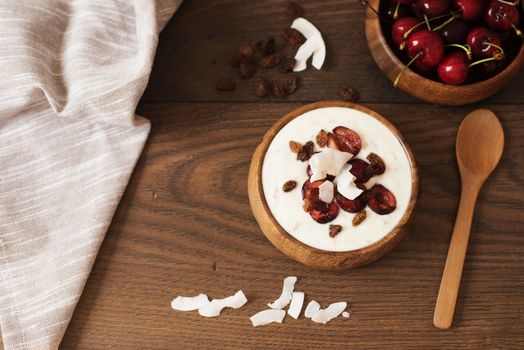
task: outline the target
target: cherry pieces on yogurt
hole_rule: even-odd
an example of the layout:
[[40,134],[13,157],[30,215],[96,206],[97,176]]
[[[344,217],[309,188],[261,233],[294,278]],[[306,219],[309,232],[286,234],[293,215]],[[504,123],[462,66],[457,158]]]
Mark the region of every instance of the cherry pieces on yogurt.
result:
[[328,135],[328,146],[336,149],[341,151],[350,153],[354,156],[359,152],[362,146],[361,140],[359,135],[354,131],[346,127],[342,126],[338,126],[333,129],[333,133]]
[[372,210],[378,214],[383,215],[389,214],[395,210],[397,204],[396,199],[393,193],[383,186],[379,184],[375,184],[370,190],[365,191],[367,200],[367,204]]

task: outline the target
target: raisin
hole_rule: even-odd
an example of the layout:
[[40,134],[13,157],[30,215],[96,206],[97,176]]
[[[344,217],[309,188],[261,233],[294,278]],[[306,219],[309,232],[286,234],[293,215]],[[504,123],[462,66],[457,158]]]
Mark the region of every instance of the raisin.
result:
[[255,60],[251,57],[244,57],[240,63],[240,67],[239,68],[240,72],[240,76],[243,78],[251,78],[254,74],[256,70],[256,65]]
[[287,95],[285,87],[286,86],[282,83],[277,81],[273,81],[272,84],[272,92],[275,97],[285,98]]
[[299,160],[303,162],[309,160],[314,153],[314,144],[311,140],[307,142],[302,146],[297,155],[297,160]]
[[220,91],[231,91],[235,89],[236,88],[236,84],[234,81],[225,79],[221,79],[219,80],[218,80],[215,86],[216,89]]
[[293,180],[290,180],[285,183],[284,184],[282,188],[284,192],[289,192],[293,190],[297,186],[297,182]]
[[287,73],[293,71],[293,69],[296,63],[296,60],[293,58],[288,57],[284,57],[281,61],[279,67],[279,71],[282,73]]
[[282,55],[278,54],[279,53],[275,53],[261,59],[260,63],[260,67],[265,69],[270,68],[276,66],[280,63],[282,59]]
[[353,226],[357,226],[361,224],[366,218],[366,211],[364,210],[361,211],[355,214],[354,218],[353,216],[352,224]]
[[342,226],[340,225],[329,225],[329,236],[333,238],[334,237],[339,234],[342,230]]
[[358,93],[347,85],[344,85],[340,87],[338,91],[338,95],[345,100],[350,101],[348,102],[353,102],[358,101],[359,97]]
[[328,141],[328,133],[324,130],[323,129],[317,134],[316,139],[317,145],[320,147],[324,147],[327,145]]
[[231,59],[230,64],[231,66],[236,68],[239,67],[241,62],[244,57],[241,53],[237,52]]
[[258,77],[254,84],[254,89],[257,96],[264,97],[268,96],[270,93],[270,87],[271,89],[269,82],[265,79],[261,77]]
[[287,94],[289,95],[294,93],[296,91],[298,82],[298,78],[297,77],[293,77],[289,79],[288,79],[286,83],[285,89]]
[[275,41],[274,37],[270,36],[269,36],[264,39],[259,41],[256,46],[261,52],[264,56],[270,55],[276,52],[276,48]]
[[253,55],[253,50],[250,45],[245,44],[241,44],[239,47],[238,52],[245,57],[252,57]]
[[386,169],[386,168],[385,164],[381,157],[374,153],[370,153],[367,157],[368,161],[370,162],[369,169],[369,170],[372,175],[380,175],[384,173]]
[[290,148],[293,153],[299,153],[303,146],[301,143],[294,141],[290,141],[289,144]]
[[297,30],[293,28],[286,28],[282,30],[282,33],[285,39],[291,46],[296,48],[297,47],[301,46],[306,40],[304,36]]
[[294,2],[289,2],[287,6],[286,11],[287,17],[291,20],[293,20],[297,18],[298,17],[303,17],[304,13],[304,11],[301,6]]

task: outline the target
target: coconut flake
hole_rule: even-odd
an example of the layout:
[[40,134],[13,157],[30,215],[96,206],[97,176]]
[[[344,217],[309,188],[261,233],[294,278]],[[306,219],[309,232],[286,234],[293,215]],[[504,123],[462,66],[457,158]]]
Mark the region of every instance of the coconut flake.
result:
[[303,292],[293,292],[292,295],[292,299],[289,307],[287,313],[296,320],[298,318],[302,309],[303,304],[304,300],[304,296],[305,296]]
[[318,188],[319,188],[319,199],[324,202],[327,203],[331,203],[333,199],[334,195],[334,187],[332,182],[330,181],[325,181],[325,182],[321,184]]
[[312,66],[319,70],[321,69],[325,60],[326,56],[326,49],[324,45],[323,44],[320,48],[313,53],[312,64]]
[[206,317],[214,317],[219,316],[223,308],[227,307],[237,309],[243,306],[247,301],[247,299],[241,289],[232,296],[222,299],[214,299],[206,305],[198,309],[199,315]]
[[309,39],[303,44],[299,48],[297,52],[294,57],[296,61],[293,71],[296,72],[304,71],[307,67],[307,61],[315,52],[321,48],[321,44],[317,36],[313,38]]
[[193,297],[179,296],[172,300],[171,306],[174,310],[183,311],[191,311],[196,310],[209,304],[210,303],[207,294],[200,294]]
[[314,314],[316,314],[320,309],[320,305],[317,301],[313,300],[309,302],[305,310],[304,315],[304,316],[308,318],[312,318]]
[[287,306],[290,302],[292,298],[292,294],[294,289],[294,286],[297,280],[297,277],[293,276],[289,276],[284,279],[282,292],[279,298],[272,303],[268,304],[267,304],[270,308],[275,309],[281,309]]
[[329,305],[326,309],[321,309],[314,313],[311,318],[313,322],[318,323],[326,324],[326,323],[340,315],[344,311],[347,306],[347,302],[338,302]]
[[312,172],[311,181],[316,181],[325,178],[328,174],[334,176],[340,175],[339,174],[346,163],[352,157],[351,153],[344,152],[334,149],[330,148],[326,148],[320,152],[315,154],[310,158],[309,162]]
[[342,312],[342,317],[347,318],[351,317],[350,316],[350,313],[346,311]]
[[337,191],[345,197],[352,200],[359,196],[363,191],[356,186],[355,181],[356,177],[351,174],[350,170],[352,166],[351,164],[346,164],[343,168],[339,175],[337,176],[335,180],[337,187]]
[[267,309],[269,310],[264,310],[257,313],[250,318],[253,326],[255,327],[272,323],[282,323],[287,311],[283,310]]
[[313,54],[312,64],[316,69],[320,70],[324,62],[326,54],[325,43],[319,30],[310,22],[303,18],[299,17],[293,21],[291,28],[295,29],[302,33],[306,39],[306,42],[300,46],[295,56],[296,63],[293,71],[297,72],[305,70],[307,66],[307,61]]
[[298,30],[306,39],[309,39],[317,35],[321,35],[320,31],[310,22],[306,19],[301,17],[299,17],[295,19],[291,25],[291,28]]

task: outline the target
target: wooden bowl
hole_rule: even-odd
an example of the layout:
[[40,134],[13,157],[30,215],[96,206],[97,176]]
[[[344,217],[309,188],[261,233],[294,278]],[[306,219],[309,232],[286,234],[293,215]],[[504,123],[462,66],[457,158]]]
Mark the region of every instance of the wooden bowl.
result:
[[[409,69],[406,70],[399,81],[397,87],[401,90],[417,98],[428,102],[445,105],[463,105],[473,103],[484,99],[496,93],[509,83],[509,81],[515,77],[520,69],[524,60],[524,45],[522,44],[514,60],[501,72],[489,79],[479,82],[470,84],[455,86],[441,83],[424,77]],[[383,34],[381,24],[377,15],[368,7],[365,25],[366,35],[368,46],[373,57],[378,66],[386,75],[393,82],[405,65],[396,55],[391,49]],[[380,0],[370,0],[370,5],[377,9],[379,8]]]
[[[394,247],[406,233],[408,223],[415,205],[418,191],[418,170],[411,150],[398,130],[387,120],[375,112],[361,106],[341,101],[324,101],[306,105],[292,111],[279,120],[269,129],[256,149],[251,162],[248,178],[248,191],[250,204],[254,215],[263,233],[274,246],[290,258],[309,266],[317,268],[337,270],[357,267],[371,262],[382,256]],[[264,194],[261,176],[263,163],[266,152],[275,135],[279,132],[281,128],[293,119],[309,111],[325,107],[343,107],[355,109],[365,113],[378,120],[388,128],[398,139],[407,155],[412,170],[412,190],[406,211],[396,226],[383,238],[368,246],[357,250],[337,252],[323,250],[311,247],[303,243],[292,236],[285,230],[281,226],[273,216],[267,204]]]

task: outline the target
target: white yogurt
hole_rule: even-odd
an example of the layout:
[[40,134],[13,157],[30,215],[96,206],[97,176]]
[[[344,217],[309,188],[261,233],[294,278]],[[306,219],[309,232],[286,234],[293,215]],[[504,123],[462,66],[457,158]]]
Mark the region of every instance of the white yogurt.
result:
[[[330,107],[309,111],[293,119],[276,134],[265,155],[262,170],[262,182],[265,199],[274,217],[287,232],[300,241],[312,247],[329,251],[347,251],[359,249],[378,241],[390,232],[403,216],[409,203],[412,186],[411,170],[409,160],[400,142],[390,130],[376,119],[362,112],[353,109],[340,107]],[[359,225],[354,227],[351,222],[355,214],[349,213],[341,209],[336,219],[327,224],[320,224],[314,221],[302,207],[303,202],[301,192],[302,185],[307,179],[306,169],[309,162],[301,162],[296,159],[296,154],[292,153],[289,147],[290,140],[302,143],[314,141],[321,128],[329,132],[338,125],[347,127],[358,133],[362,141],[362,147],[356,158],[366,159],[367,155],[372,152],[380,156],[386,164],[385,174],[371,178],[368,184],[380,183],[395,195],[397,202],[396,210],[387,215],[379,215],[366,206],[367,218]],[[343,229],[334,239],[328,235],[329,224],[342,225]],[[298,182],[297,188],[290,192],[283,192],[282,185],[290,179]],[[315,142],[315,151],[321,150]]]

